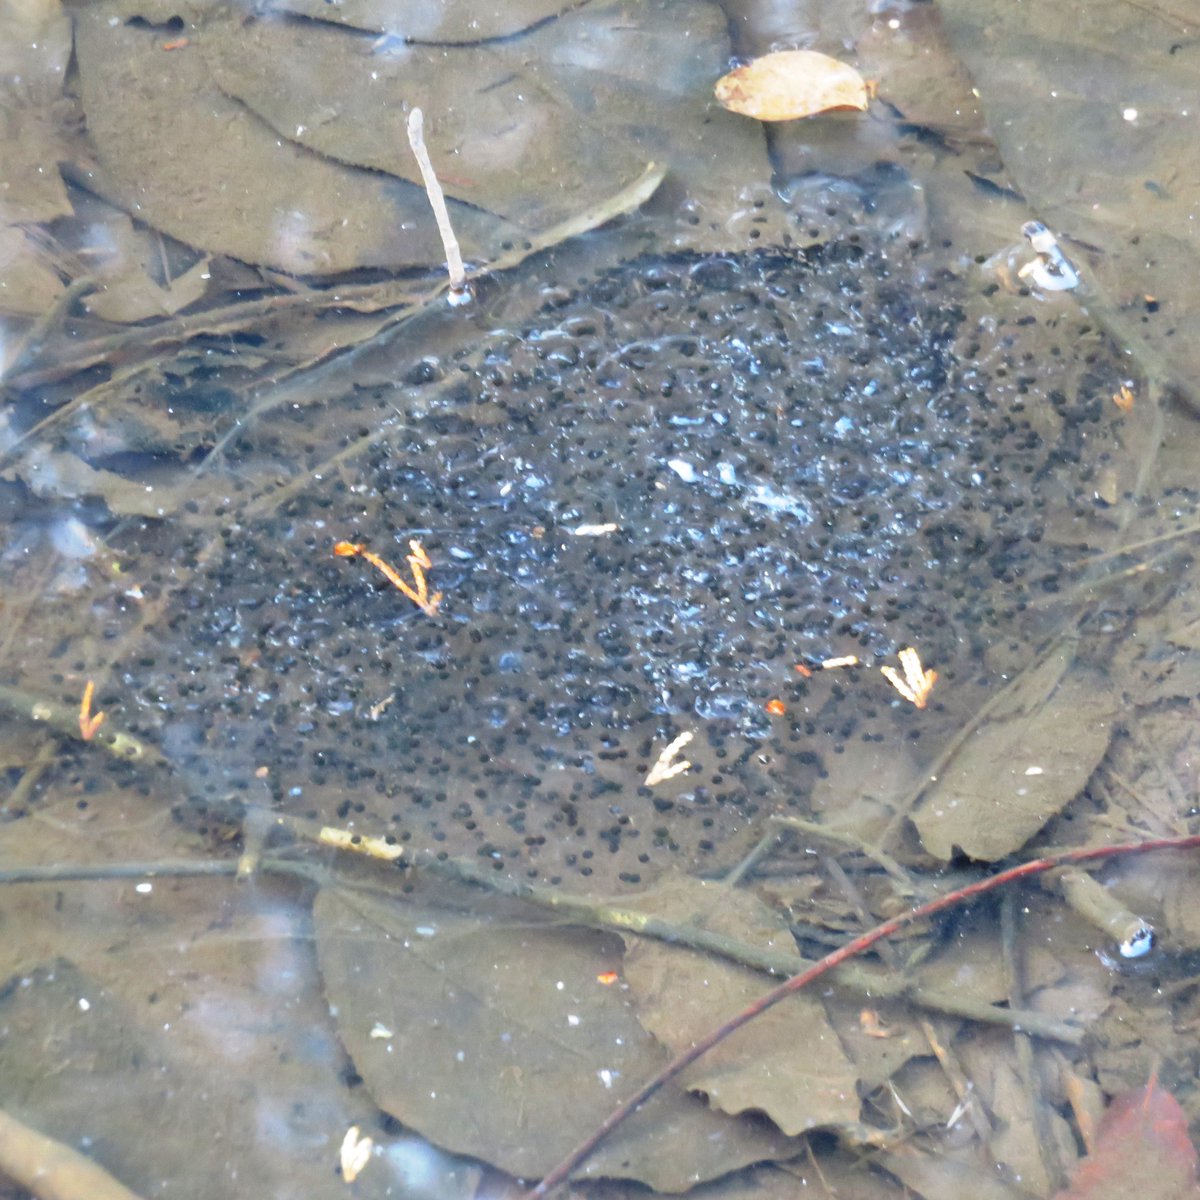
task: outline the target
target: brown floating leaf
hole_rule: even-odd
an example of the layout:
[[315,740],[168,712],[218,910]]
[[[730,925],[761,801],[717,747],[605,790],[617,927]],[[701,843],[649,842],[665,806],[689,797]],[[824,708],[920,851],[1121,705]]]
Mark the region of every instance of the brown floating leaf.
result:
[[957,847],[973,858],[992,862],[1017,850],[1075,798],[1107,750],[1114,704],[1101,679],[1071,660],[1070,651],[1064,649],[1030,671],[1023,684],[969,738],[925,794],[913,818],[926,850],[940,858],[949,860]]
[[[596,976],[619,959],[620,943],[610,936],[578,929],[484,919],[324,890],[314,904],[319,961],[342,1041],[379,1106],[435,1143],[475,1156],[528,1179],[543,1175],[612,1111],[618,1102],[665,1063],[667,1054],[638,1024],[624,988],[599,984]],[[639,1180],[660,1191],[675,1192],[755,1162],[791,1156],[799,1146],[761,1122],[730,1119],[676,1089],[667,1088],[602,1145],[583,1170],[588,1176]]]
[[[728,1039],[682,1076],[684,1086],[707,1095],[711,1104],[727,1113],[762,1110],[786,1133],[796,1134],[818,1126],[856,1126],[859,1115],[856,1074],[818,996],[799,995],[774,1008]],[[761,974],[700,952],[654,940],[628,936],[624,973],[637,999],[638,1022],[676,1053],[762,995],[767,987]],[[681,877],[633,899],[632,907],[683,923],[690,923],[770,949],[794,952],[794,942],[782,918],[749,893]]]
[[714,87],[716,99],[727,109],[763,121],[786,121],[833,111],[866,110],[869,97],[866,83],[855,69],[822,53],[806,50],[789,50],[768,54],[723,76]]

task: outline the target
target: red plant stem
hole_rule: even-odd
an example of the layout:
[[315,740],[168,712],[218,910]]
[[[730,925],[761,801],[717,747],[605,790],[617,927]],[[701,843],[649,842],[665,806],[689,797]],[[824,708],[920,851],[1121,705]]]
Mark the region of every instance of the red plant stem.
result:
[[539,1200],[564,1182],[587,1159],[600,1142],[655,1093],[719,1043],[788,996],[794,994],[814,980],[913,923],[1014,882],[1066,865],[1164,849],[1188,849],[1200,847],[1200,834],[1066,851],[1020,864],[979,881],[954,890],[888,920],[858,936],[768,992],[675,1057],[662,1070],[615,1109],[598,1128],[527,1193],[526,1200]]

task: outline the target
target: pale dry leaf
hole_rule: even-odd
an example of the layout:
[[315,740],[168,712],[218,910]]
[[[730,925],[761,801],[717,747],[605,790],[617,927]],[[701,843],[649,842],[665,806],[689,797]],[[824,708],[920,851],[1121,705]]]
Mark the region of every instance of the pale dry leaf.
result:
[[731,111],[763,121],[787,121],[834,111],[866,111],[869,98],[867,84],[854,68],[820,52],[805,50],[789,50],[768,54],[723,76],[715,86],[714,92],[719,103]]

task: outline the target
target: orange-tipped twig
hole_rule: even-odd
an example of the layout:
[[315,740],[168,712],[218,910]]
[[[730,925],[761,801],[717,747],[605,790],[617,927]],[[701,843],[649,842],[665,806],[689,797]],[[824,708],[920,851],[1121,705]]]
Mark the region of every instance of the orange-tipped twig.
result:
[[93,680],[89,679],[86,684],[81,702],[79,714],[79,728],[81,738],[85,741],[90,741],[98,731],[105,719],[105,713],[101,711],[93,714],[91,708],[94,696],[95,685]]
[[1191,849],[1200,847],[1200,834],[1105,846],[1080,848],[1028,861],[966,886],[954,890],[893,917],[848,942],[767,993],[671,1060],[662,1070],[617,1107],[603,1123],[530,1191],[525,1200],[540,1200],[568,1179],[612,1131],[663,1087],[719,1043],[788,996],[909,925],[1011,883],[1038,875],[1063,866],[1164,849]]
[[441,591],[429,595],[425,571],[433,566],[419,540],[413,539],[409,541],[410,553],[405,557],[414,581],[411,586],[394,567],[360,543],[338,541],[333,548],[334,554],[340,557],[360,556],[376,568],[399,590],[427,615],[435,616],[442,597]]

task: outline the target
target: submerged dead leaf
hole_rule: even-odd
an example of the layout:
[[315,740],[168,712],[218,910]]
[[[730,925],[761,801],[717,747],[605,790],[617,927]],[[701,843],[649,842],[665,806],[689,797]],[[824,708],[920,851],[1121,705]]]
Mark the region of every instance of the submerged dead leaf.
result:
[[1055,1200],[1125,1200],[1133,1195],[1143,1200],[1200,1200],[1197,1153],[1189,1138],[1187,1116],[1172,1095],[1153,1080],[1145,1086],[1115,1097],[1101,1119],[1092,1153],[1077,1167],[1069,1186],[1056,1194]]
[[1123,4],[1077,6],[1041,4],[1034,9],[1000,0],[947,0],[937,6],[952,44],[970,75],[1007,172],[1043,222],[1075,239],[1071,254],[1093,270],[1108,302],[1127,313],[1128,329],[1149,342],[1158,373],[1170,372],[1180,393],[1194,406],[1199,404],[1200,342],[1177,332],[1197,325],[1200,302],[1194,283],[1200,259],[1194,228],[1200,185],[1195,153],[1195,82],[1200,62],[1195,6]]
[[789,50],[768,54],[723,76],[715,85],[714,94],[721,105],[731,111],[763,121],[785,121],[836,111],[866,111],[869,99],[867,84],[855,69],[822,53],[806,50]]
[[928,852],[947,860],[959,849],[973,858],[991,862],[1016,851],[1075,798],[1105,753],[1111,736],[1112,698],[1097,674],[1071,661],[1070,650],[1062,650],[1032,670],[1019,688],[980,725],[926,792],[912,818]]
[[[90,151],[89,186],[149,226],[199,250],[306,276],[322,276],[358,268],[439,264],[445,255],[404,132],[404,111],[418,103],[426,115],[425,140],[451,207],[451,221],[468,262],[494,261],[530,234],[594,206],[637,175],[648,158],[668,164],[681,187],[710,216],[695,237],[745,240],[745,230],[782,232],[788,223],[763,184],[769,174],[762,144],[740,135],[736,121],[713,118],[703,88],[729,54],[724,17],[710,0],[641,8],[632,20],[615,6],[579,5],[545,22],[537,4],[496,39],[486,37],[491,22],[480,15],[476,43],[414,42],[408,12],[402,39],[366,47],[355,21],[371,28],[401,11],[379,3],[321,6],[320,21],[257,20],[194,0],[174,12],[188,23],[188,46],[166,55],[142,0],[105,0],[77,14],[76,57]],[[680,26],[689,31],[689,53],[675,54]],[[175,114],[187,109],[187,136],[181,138]]]
[[[0,313],[38,315],[51,307],[64,290],[61,278],[50,255],[23,226],[0,227]],[[0,348],[0,369],[5,366],[6,354],[16,350],[11,341]]]
[[[770,1010],[722,1043],[681,1077],[686,1087],[705,1094],[716,1108],[734,1114],[753,1109],[765,1112],[785,1133],[796,1134],[818,1126],[846,1128],[858,1124],[857,1074],[818,996],[798,995]],[[761,996],[766,989],[761,974],[684,947],[628,935],[624,974],[637,999],[638,1022],[674,1052],[678,1052]],[[770,949],[794,952],[794,942],[783,918],[749,893],[682,877],[636,897],[635,908],[685,924],[693,924]]]
[[[72,48],[71,23],[56,0],[0,0],[0,145],[5,148],[0,160],[0,313],[38,315],[48,310],[63,292],[61,277],[43,239],[30,226],[71,214],[71,208],[57,163],[66,156],[63,128],[69,117],[69,104],[61,95]],[[5,348],[0,346],[0,370],[5,366]]]
[[933,1153],[913,1144],[903,1144],[880,1153],[874,1161],[902,1182],[908,1190],[905,1195],[919,1195],[924,1200],[961,1200],[965,1195],[975,1200],[1028,1200],[1029,1193],[998,1178],[994,1167],[990,1171],[979,1162],[978,1148],[967,1144],[949,1151],[943,1144]]
[[63,87],[72,51],[71,19],[63,12],[60,0],[0,0],[0,143],[5,149],[0,161],[0,226],[50,220],[71,213],[71,206],[58,170],[58,161],[66,156],[62,130],[70,109],[63,99]]
[[[412,104],[422,107],[429,153],[447,197],[500,215],[527,231],[556,223],[609,195],[652,160],[669,164],[674,181],[723,222],[753,202],[736,198],[749,181],[769,176],[760,142],[746,138],[737,121],[713,117],[703,91],[728,57],[726,22],[718,7],[703,0],[677,0],[669,6],[640,5],[633,16],[611,5],[578,5],[554,20],[476,44],[408,44],[377,52],[364,72],[361,38],[326,22],[261,21],[248,26],[235,15],[209,23],[201,51],[222,94],[236,99],[285,139],[337,162],[421,183],[403,131],[403,115]],[[677,54],[680,27],[688,29],[688,53]]]
[[992,1161],[1002,1164],[1007,1178],[1018,1179],[1031,1195],[1047,1196],[1054,1186],[1042,1158],[1045,1145],[1053,1146],[1057,1161],[1068,1167],[1077,1157],[1069,1125],[1057,1111],[1049,1110],[1040,1117],[1043,1127],[1040,1131],[1031,1110],[1029,1090],[1007,1051],[1008,1034],[989,1032],[963,1046],[963,1068],[973,1083],[973,1102],[990,1116],[987,1146]]
[[186,480],[177,474],[177,482],[151,485],[109,470],[94,468],[80,458],[66,451],[43,450],[39,448],[21,457],[17,462],[0,472],[0,479],[21,479],[35,496],[68,499],[99,496],[113,516],[161,517],[175,510],[186,494]]
[[354,29],[389,35],[405,43],[430,42],[440,45],[468,44],[511,37],[556,18],[575,6],[571,0],[506,0],[505,4],[481,5],[468,0],[441,0],[436,4],[397,4],[391,0],[289,0],[277,0],[264,8],[281,15],[292,14],[325,23],[337,23]]
[[121,323],[130,323],[176,313],[205,295],[211,274],[209,258],[201,257],[175,278],[167,277],[163,269],[165,255],[160,236],[136,227],[125,213],[112,212],[107,215],[102,238],[98,237],[91,269],[98,286],[83,304],[88,312],[103,319]]
[[[314,907],[320,965],[343,1043],[379,1107],[435,1142],[529,1179],[543,1175],[604,1119],[621,1100],[665,1064],[667,1054],[638,1024],[625,989],[599,984],[597,973],[620,957],[616,938],[583,930],[471,917],[326,889]],[[589,1177],[639,1180],[660,1191],[678,1192],[748,1164],[793,1155],[798,1145],[762,1123],[730,1119],[677,1089],[664,1089],[602,1145],[583,1170]]]
[[[76,13],[75,49],[89,141],[98,159],[89,182],[104,198],[186,245],[303,275],[322,275],[365,267],[442,261],[443,251],[423,190],[368,172],[350,170],[284,139],[218,88],[207,67],[202,48],[223,19],[216,10],[184,10],[195,19],[187,51],[163,53],[156,30],[139,20],[140,7],[131,0],[107,0]],[[493,257],[503,239],[517,231],[494,218],[459,205],[454,212],[455,229],[469,257]],[[177,113],[188,112],[186,136],[180,136]]]
[[[63,958],[24,962],[17,976],[0,978],[0,1074],[5,1084],[4,1111],[71,1145],[88,1147],[88,1154],[125,1185],[119,1191],[71,1183],[49,1190],[46,1175],[38,1182],[41,1196],[114,1197],[225,1194],[233,1168],[247,1196],[294,1196],[312,1200],[383,1200],[390,1173],[369,1171],[353,1192],[332,1169],[342,1131],[356,1122],[366,1129],[372,1113],[366,1097],[343,1086],[336,1068],[338,1049],[321,1020],[322,1006],[305,956],[286,953],[286,968],[293,992],[283,1006],[261,985],[265,963],[243,949],[301,926],[277,907],[270,912],[232,916],[244,937],[228,936],[198,952],[188,1020],[172,1022],[170,1031],[145,1016],[146,964],[138,954],[108,955],[103,970],[82,968]],[[425,1195],[451,1198],[475,1193],[442,1187],[455,1165],[463,1178],[468,1170],[429,1150],[421,1165],[431,1178]],[[196,890],[176,900],[203,929],[208,897]],[[285,1154],[276,1138],[262,1136],[262,1121],[292,1121]],[[53,929],[53,909],[48,905],[22,918]],[[165,910],[178,931],[187,919],[177,909]],[[220,1035],[211,1034],[208,1013],[219,1013]],[[54,1046],[55,1069],[47,1070],[46,1051]],[[282,1045],[305,1047],[302,1053],[279,1053]],[[66,899],[63,908],[80,912],[79,902]],[[16,1195],[6,1176],[2,1194]],[[171,987],[164,974],[154,984]]]

